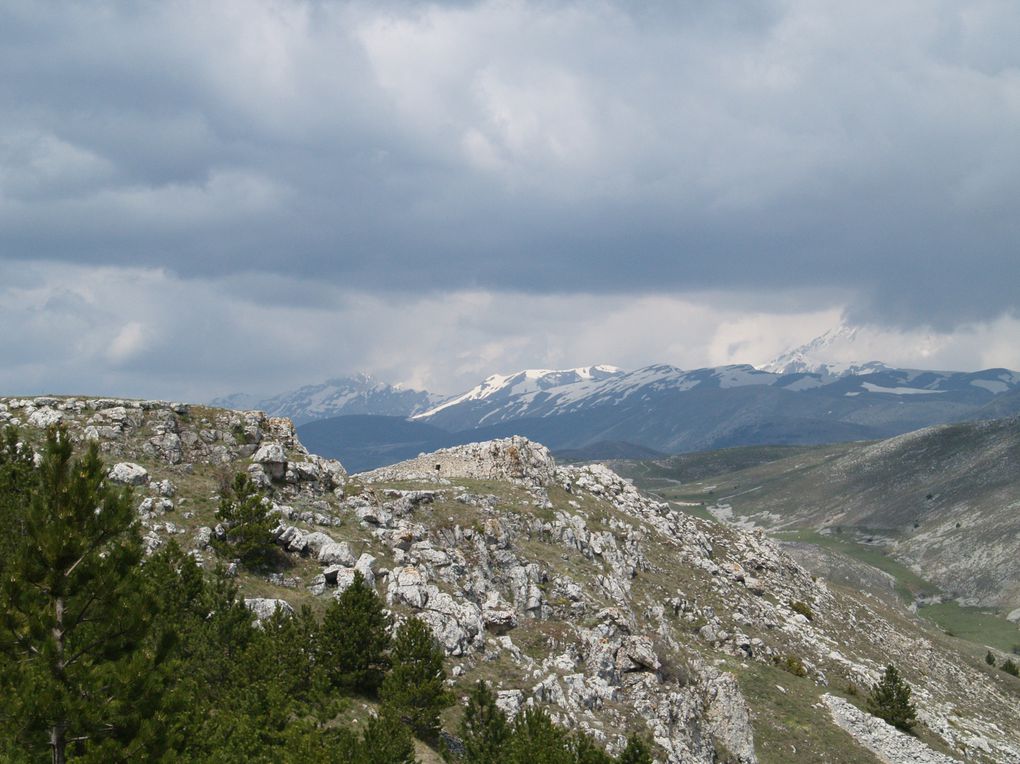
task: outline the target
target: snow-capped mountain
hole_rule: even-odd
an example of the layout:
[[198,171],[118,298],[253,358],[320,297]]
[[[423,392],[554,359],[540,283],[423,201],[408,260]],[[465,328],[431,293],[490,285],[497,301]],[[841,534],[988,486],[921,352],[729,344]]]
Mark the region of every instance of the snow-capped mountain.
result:
[[529,369],[507,375],[493,374],[478,385],[465,393],[453,397],[412,417],[416,419],[428,419],[447,409],[473,407],[482,404],[490,406],[513,401],[515,406],[532,402],[537,397],[548,391],[563,388],[585,389],[593,384],[605,381],[624,374],[622,370],[610,365],[596,365],[563,370]]
[[835,366],[800,348],[781,357],[769,370],[742,365],[686,370],[660,363],[631,371],[600,365],[558,370],[536,369],[492,375],[462,394],[443,399],[429,393],[385,384],[365,375],[331,380],[259,401],[239,394],[218,400],[216,404],[233,408],[255,408],[294,419],[322,452],[371,468],[434,448],[516,434],[525,435],[554,449],[597,452],[609,443],[617,451],[674,453],[753,444],[804,444],[879,439],[940,423],[1007,416],[1020,413],[1020,374],[1004,369],[964,372],[898,369],[876,362]]
[[259,409],[270,415],[290,417],[296,424],[343,415],[362,414],[406,417],[436,405],[442,398],[427,392],[384,383],[366,374],[358,374],[348,377],[331,379],[319,384],[306,386],[262,400],[243,394],[236,394],[212,400],[212,405],[236,409]]
[[806,373],[818,375],[822,377],[839,377],[847,375],[861,375],[879,372],[892,368],[878,361],[863,362],[834,360],[838,357],[848,357],[865,350],[859,340],[861,336],[859,327],[854,327],[843,324],[798,347],[788,350],[760,368],[771,373],[782,374]]
[[1020,374],[1000,368],[971,373],[897,369],[876,362],[804,371],[788,362],[775,373],[744,364],[684,371],[671,365],[654,365],[628,372],[605,366],[559,371],[527,370],[507,375],[493,375],[473,389],[413,416],[413,420],[454,432],[474,430],[526,433],[555,447],[580,448],[598,441],[622,441],[666,452],[748,443],[819,442],[883,437],[937,423],[976,417],[980,409],[1002,394],[1020,390]]

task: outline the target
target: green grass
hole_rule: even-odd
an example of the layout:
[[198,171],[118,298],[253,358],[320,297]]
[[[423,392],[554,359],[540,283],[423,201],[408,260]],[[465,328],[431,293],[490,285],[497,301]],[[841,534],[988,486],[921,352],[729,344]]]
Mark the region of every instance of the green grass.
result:
[[896,580],[895,591],[907,602],[912,602],[916,595],[937,593],[938,588],[878,548],[844,540],[829,534],[822,534],[812,530],[780,531],[774,535],[780,540],[804,542],[839,552],[891,575]]
[[[1005,651],[1010,651],[1016,646],[1020,646],[1020,628],[985,608],[964,607],[955,602],[947,602],[942,604],[923,607],[918,610],[918,615],[932,622],[952,636],[984,646],[989,646]],[[805,542],[837,551],[892,575],[896,581],[895,591],[907,602],[914,601],[915,595],[936,593],[938,588],[886,554],[880,549],[844,540],[834,536],[807,530],[779,532],[777,537],[783,540]]]
[[670,503],[671,508],[689,515],[712,522],[718,522],[706,508],[702,501],[696,504],[686,503],[678,503],[672,500]]
[[984,608],[960,606],[957,602],[948,602],[921,608],[918,613],[936,624],[952,636],[979,644],[993,647],[1008,652],[1012,651],[1014,647],[1020,647],[1020,628]]
[[820,691],[810,679],[797,677],[779,668],[754,662],[727,667],[736,673],[741,690],[751,705],[756,752],[762,764],[875,764],[879,761],[836,725],[826,709],[818,707]]

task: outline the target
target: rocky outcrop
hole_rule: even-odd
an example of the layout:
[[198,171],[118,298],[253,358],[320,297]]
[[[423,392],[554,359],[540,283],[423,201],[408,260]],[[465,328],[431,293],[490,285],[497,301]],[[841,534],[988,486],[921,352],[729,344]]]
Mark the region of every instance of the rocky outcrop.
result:
[[916,738],[900,731],[878,718],[866,713],[842,698],[827,693],[822,696],[822,700],[830,712],[835,723],[843,729],[886,764],[957,764],[963,760],[936,752]]
[[358,474],[359,478],[367,482],[403,480],[434,481],[457,479],[506,480],[529,486],[547,486],[552,479],[555,464],[547,448],[518,436],[509,438],[442,449],[396,465]]

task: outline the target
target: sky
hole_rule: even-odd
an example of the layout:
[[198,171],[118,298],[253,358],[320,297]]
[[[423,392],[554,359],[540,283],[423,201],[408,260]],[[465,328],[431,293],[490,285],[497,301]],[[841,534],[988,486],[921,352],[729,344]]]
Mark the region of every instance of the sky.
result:
[[202,400],[232,392],[268,394],[356,371],[440,393],[458,393],[490,374],[528,367],[759,364],[842,323],[861,328],[853,359],[927,368],[1020,367],[1020,45],[1020,11],[1012,1],[710,2],[444,2],[285,0],[47,3],[0,1],[0,394],[81,393]]

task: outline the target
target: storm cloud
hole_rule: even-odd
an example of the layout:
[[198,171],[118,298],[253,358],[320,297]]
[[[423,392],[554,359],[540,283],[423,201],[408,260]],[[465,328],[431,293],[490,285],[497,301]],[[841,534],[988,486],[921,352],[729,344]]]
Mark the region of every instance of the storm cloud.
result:
[[[357,300],[400,306],[486,294],[490,305],[518,296],[576,304],[651,305],[656,300],[704,304],[708,294],[755,300],[777,315],[840,315],[893,330],[944,332],[1010,320],[1018,302],[1020,209],[1020,13],[1008,2],[719,3],[523,2],[442,3],[277,1],[32,3],[8,0],[0,6],[0,255],[6,263],[8,305],[17,278],[50,278],[49,307],[5,315],[29,330],[77,309],[83,331],[106,324],[60,289],[59,268],[122,283],[154,273],[212,312],[188,321],[244,325],[237,313],[217,319],[215,311],[247,305],[320,312],[325,326]],[[110,365],[124,364],[156,340],[145,319],[120,310],[119,326],[102,351]],[[309,348],[320,355],[329,335],[307,328]],[[380,340],[377,323],[347,325]],[[548,327],[553,335],[575,330],[565,323]],[[646,362],[668,359],[668,344]]]

